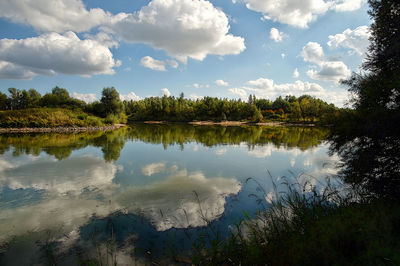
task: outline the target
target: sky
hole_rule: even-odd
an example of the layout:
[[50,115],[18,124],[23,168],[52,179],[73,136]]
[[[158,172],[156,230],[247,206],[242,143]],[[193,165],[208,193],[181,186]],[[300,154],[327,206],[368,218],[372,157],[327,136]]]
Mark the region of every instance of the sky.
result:
[[11,87],[22,89],[34,88],[43,94],[57,86],[66,88],[72,96],[89,102],[99,99],[103,88],[114,86],[125,100],[138,100],[149,96],[178,95],[183,92],[187,98],[197,99],[206,96],[247,99],[250,94],[273,100],[279,96],[308,94],[343,107],[349,98],[346,88],[339,81],[348,78],[352,72],[359,72],[369,44],[369,27],[371,21],[367,13],[369,5],[363,0],[143,0],[0,0],[0,90],[4,93]]

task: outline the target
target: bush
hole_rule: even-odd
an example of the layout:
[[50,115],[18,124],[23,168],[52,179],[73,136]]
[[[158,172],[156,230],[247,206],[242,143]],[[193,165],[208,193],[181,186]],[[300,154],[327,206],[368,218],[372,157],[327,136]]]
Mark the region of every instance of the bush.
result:
[[274,114],[269,118],[273,119],[278,120],[282,118],[281,115],[277,114]]
[[123,113],[119,114],[110,114],[104,119],[104,123],[109,124],[118,124],[120,123],[125,124],[127,121],[127,116]]
[[79,115],[78,114],[78,119],[85,120],[88,118],[88,114],[84,113],[83,113]]

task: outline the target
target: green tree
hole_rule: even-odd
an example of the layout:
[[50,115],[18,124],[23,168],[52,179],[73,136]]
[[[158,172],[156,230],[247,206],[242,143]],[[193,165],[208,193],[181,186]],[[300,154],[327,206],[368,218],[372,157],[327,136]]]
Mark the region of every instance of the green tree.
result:
[[0,93],[0,110],[6,110],[7,108],[7,103],[8,99],[7,95],[1,92]]
[[289,102],[288,102],[280,96],[273,102],[272,108],[276,110],[280,109],[280,108],[284,110],[285,114],[286,113],[290,111],[290,106]]
[[290,106],[290,118],[295,120],[296,121],[300,120],[302,114],[299,102],[297,100],[293,102],[292,102]]
[[9,109],[13,110],[15,109],[19,109],[20,107],[20,105],[21,91],[15,88],[9,88],[8,91],[10,95],[9,100],[9,104],[8,102],[9,108]]
[[251,109],[253,114],[251,120],[253,122],[261,122],[263,118],[263,116],[260,110],[254,105],[253,104]]
[[297,98],[296,97],[291,95],[287,95],[286,97],[285,95],[285,101],[290,102],[288,103],[293,103],[297,101]]
[[60,102],[60,104],[62,104],[66,103],[70,100],[70,96],[67,90],[63,88],[56,86],[56,87],[52,89],[52,94],[58,97]]
[[61,102],[60,103],[60,99],[57,95],[50,93],[46,93],[40,100],[40,106],[45,107],[56,107],[60,106]]
[[29,105],[29,107],[38,107],[41,99],[41,94],[37,91],[34,89],[29,89],[28,92],[30,100]]
[[31,101],[29,93],[25,90],[24,90],[22,91],[21,91],[19,103],[19,109],[24,109],[29,107]]
[[108,87],[103,89],[102,93],[102,97],[100,101],[103,105],[105,115],[114,114],[120,114],[122,111],[122,104],[120,99],[119,94],[115,88],[113,87]]
[[256,96],[251,94],[250,93],[248,100],[248,104],[252,105],[256,103]]

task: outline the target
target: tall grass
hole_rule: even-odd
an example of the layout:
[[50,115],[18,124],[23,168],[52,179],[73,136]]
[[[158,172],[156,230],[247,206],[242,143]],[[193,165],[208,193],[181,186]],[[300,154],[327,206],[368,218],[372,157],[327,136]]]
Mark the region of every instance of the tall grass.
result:
[[[286,180],[281,184],[286,188],[284,193],[279,192],[276,184],[274,190],[275,194],[272,201],[270,195],[264,192],[264,196],[269,200],[269,205],[258,212],[255,219],[246,214],[246,219],[236,224],[229,237],[223,240],[215,239],[215,243],[210,246],[205,245],[203,240],[197,242],[193,251],[193,263],[197,265],[339,265],[359,265],[400,264],[400,209],[398,203],[378,201],[370,202],[364,202],[357,196],[334,187],[328,182],[325,188],[320,190],[309,182],[301,185],[297,183],[290,183]],[[249,178],[248,182],[257,181]],[[258,190],[263,191],[262,187]]]

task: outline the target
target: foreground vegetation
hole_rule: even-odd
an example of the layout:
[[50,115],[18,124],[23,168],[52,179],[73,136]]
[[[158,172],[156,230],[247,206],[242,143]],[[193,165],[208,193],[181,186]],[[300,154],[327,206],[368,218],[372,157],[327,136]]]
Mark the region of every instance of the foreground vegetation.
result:
[[290,185],[286,184],[289,188],[285,194],[276,192],[276,198],[264,209],[260,210],[256,218],[248,218],[238,223],[228,239],[220,240],[216,238],[203,238],[194,245],[192,261],[197,265],[367,265],[400,265],[400,231],[398,226],[400,219],[400,207],[398,202],[376,200],[369,202],[350,200],[349,195],[340,194],[344,192],[328,186],[321,194],[314,186],[294,184]]

